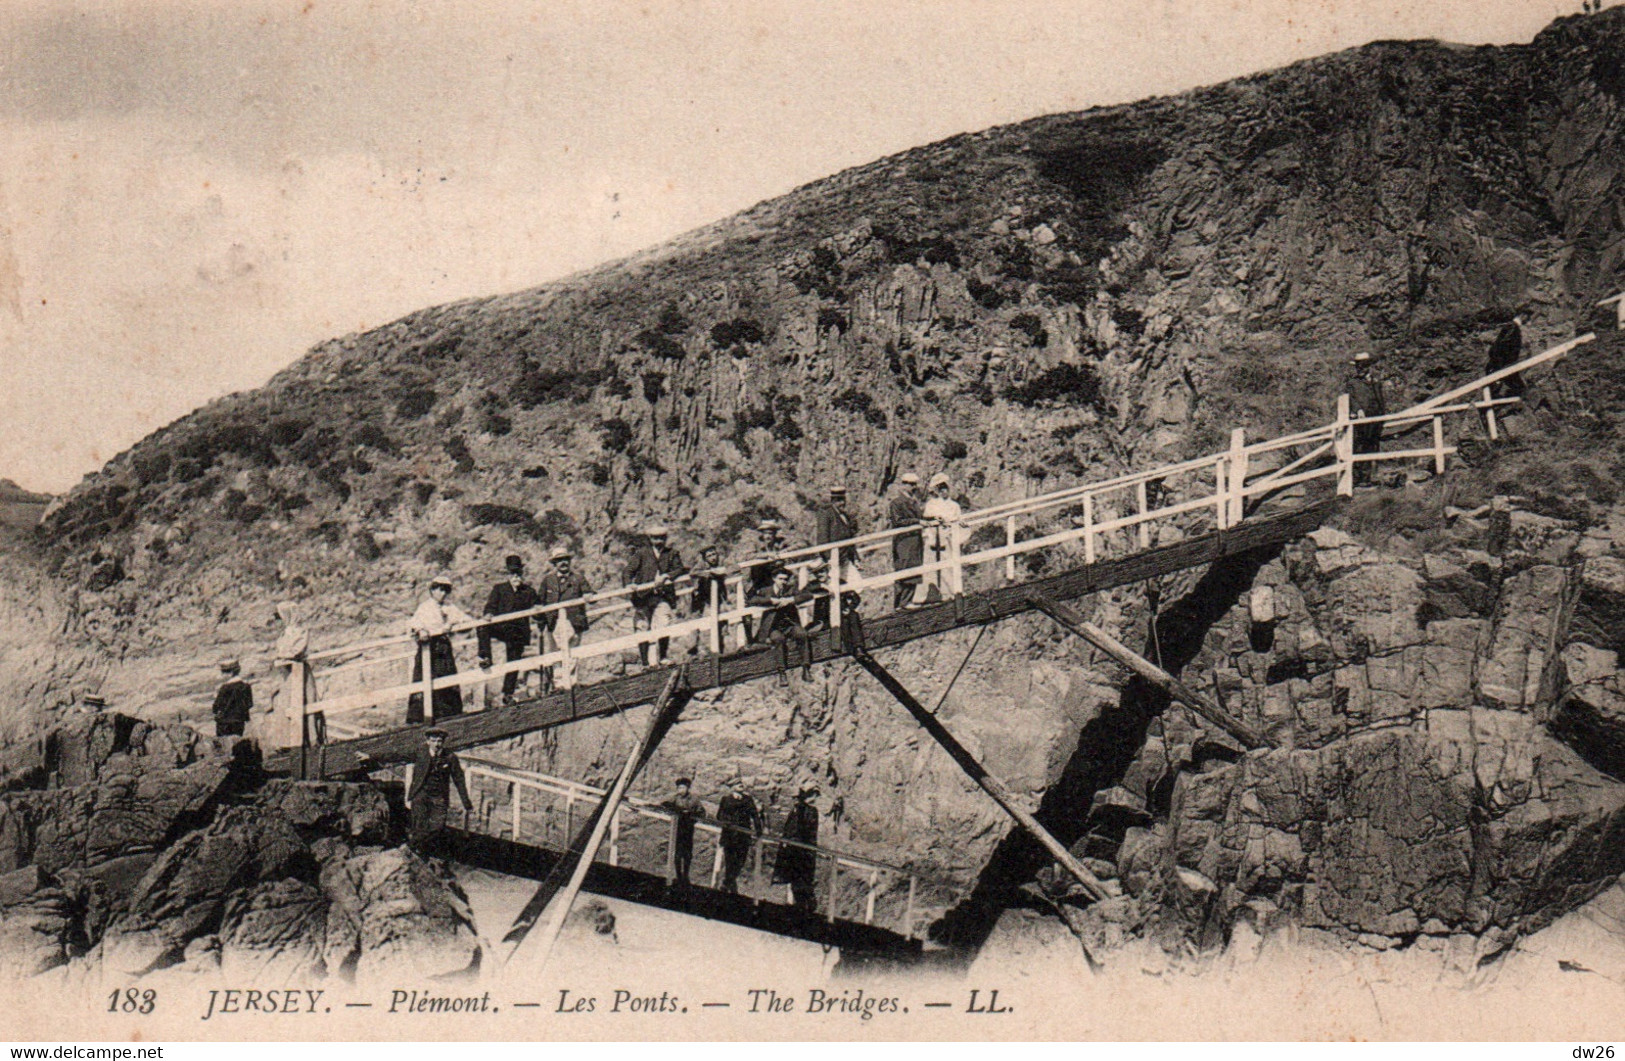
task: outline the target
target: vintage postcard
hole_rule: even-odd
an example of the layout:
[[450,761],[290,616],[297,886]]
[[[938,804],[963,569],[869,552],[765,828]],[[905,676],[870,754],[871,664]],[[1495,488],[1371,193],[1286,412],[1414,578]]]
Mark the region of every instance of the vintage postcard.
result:
[[361,0],[13,0],[0,21],[0,1012],[13,1042],[748,1040],[1560,1040],[1610,1052],[1625,1006],[1625,275],[1625,10],[1586,0],[1235,2],[376,2]]

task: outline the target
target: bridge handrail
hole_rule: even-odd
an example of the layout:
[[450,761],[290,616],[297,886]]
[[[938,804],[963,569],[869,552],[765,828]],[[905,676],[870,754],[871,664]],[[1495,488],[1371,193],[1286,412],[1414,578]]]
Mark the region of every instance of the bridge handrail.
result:
[[[477,773],[510,783],[565,794],[590,802],[602,799],[607,791],[594,786],[459,753],[466,774]],[[764,833],[750,833],[754,840],[805,849],[860,869],[877,870],[903,878],[931,879],[929,874],[839,849],[774,836]],[[622,802],[646,816],[674,822],[677,814],[655,801],[628,795]],[[696,815],[696,828],[720,835],[731,827],[710,817]]]
[[[855,548],[861,556],[881,552],[898,536],[940,532],[941,523],[883,529],[840,541],[799,547],[719,566],[716,603],[705,614],[655,630],[641,631],[511,661],[502,667],[460,672],[320,701],[306,707],[330,712],[374,704],[424,690],[477,685],[499,675],[599,657],[661,639],[715,630],[759,615],[763,609],[744,605],[744,587],[751,572],[764,563],[783,563],[798,571],[804,585],[809,565],[826,557],[832,562],[826,593],[866,590],[949,572],[957,592],[965,569],[1005,559],[1007,578],[1014,578],[1014,557],[1080,539],[1085,543],[1085,563],[1092,563],[1101,536],[1212,507],[1221,530],[1245,518],[1244,500],[1318,478],[1339,475],[1339,492],[1352,489],[1348,476],[1355,464],[1432,457],[1439,472],[1454,448],[1443,445],[1442,424],[1444,416],[1474,411],[1492,419],[1489,428],[1494,438],[1493,411],[1519,399],[1490,397],[1490,383],[1549,361],[1594,338],[1589,333],[1427,401],[1382,416],[1349,418],[1346,395],[1341,399],[1339,420],[1284,436],[1248,444],[1238,429],[1228,450],[963,513],[931,561],[886,573],[844,572],[839,556]],[[574,599],[461,624],[451,632],[462,634],[487,625],[576,608],[599,606],[595,618],[627,609],[627,597],[671,584],[683,595],[692,595],[696,582],[685,573],[667,583],[653,582],[602,591]],[[1352,428],[1372,424],[1404,429],[1432,421],[1435,441],[1430,449],[1355,455],[1347,442]],[[1017,540],[1016,519],[1082,503],[1082,526]],[[1199,483],[1197,496],[1153,507],[1146,488],[1152,483],[1212,469],[1212,479]],[[1137,487],[1136,512],[1096,521],[1093,505],[1105,494]],[[1261,454],[1313,444],[1318,448],[1252,480],[1252,461]],[[410,634],[312,653],[306,660],[323,660],[413,641]],[[970,529],[1005,521],[1006,543],[967,550]],[[401,655],[351,662],[323,673],[388,664],[412,657]],[[1330,463],[1305,473],[1296,469],[1330,453]],[[831,624],[840,625],[839,609],[832,609]],[[1481,400],[1458,401],[1476,392],[1485,395]]]

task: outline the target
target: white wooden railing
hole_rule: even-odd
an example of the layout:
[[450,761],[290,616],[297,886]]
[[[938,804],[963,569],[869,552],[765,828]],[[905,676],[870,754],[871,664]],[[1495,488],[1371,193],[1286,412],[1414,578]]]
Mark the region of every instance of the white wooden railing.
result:
[[[771,855],[784,846],[799,847],[814,852],[822,915],[831,922],[841,919],[885,927],[911,939],[919,935],[921,877],[908,869],[822,846],[804,844],[764,834],[753,836],[750,871],[739,876],[743,895],[786,903],[784,892],[771,884]],[[563,849],[606,794],[601,788],[460,754],[474,806],[478,830],[522,843]],[[650,800],[631,798],[621,801],[610,821],[607,842],[599,849],[598,860],[664,877],[670,883],[676,876],[676,813]],[[722,825],[703,817],[695,821],[695,852],[709,851],[708,887],[717,889],[723,874]]]
[[[1425,461],[1439,474],[1456,451],[1447,422],[1498,438],[1497,411],[1520,400],[1491,397],[1493,383],[1557,358],[1594,337],[1587,334],[1407,409],[1377,417],[1350,418],[1347,394],[1340,396],[1332,423],[1267,440],[1248,442],[1243,428],[1233,430],[1227,449],[1209,455],[964,513],[958,520],[882,530],[842,541],[787,550],[719,568],[700,610],[693,607],[695,580],[686,575],[673,583],[693,616],[656,630],[624,632],[483,668],[433,678],[426,644],[415,645],[410,635],[386,637],[310,653],[303,665],[315,665],[319,694],[315,702],[303,703],[303,671],[297,663],[289,680],[290,734],[303,732],[301,715],[321,712],[330,733],[353,734],[394,725],[353,724],[335,718],[420,694],[429,718],[435,689],[483,687],[507,674],[557,670],[559,687],[569,686],[578,667],[647,647],[658,640],[700,638],[713,654],[727,651],[726,631],[741,639],[746,625],[766,610],[746,603],[752,571],[765,564],[787,565],[805,588],[815,565],[824,565],[830,626],[841,626],[841,594],[874,592],[911,579],[934,583],[943,598],[959,594],[969,585],[1020,581],[1018,561],[1056,558],[1085,565],[1152,547],[1162,526],[1186,534],[1233,528],[1268,496],[1321,479],[1332,480],[1339,495],[1352,494],[1358,464]],[[605,591],[574,600],[478,620],[450,631],[466,637],[483,625],[586,607],[594,629],[603,629],[603,619],[630,611],[632,595],[659,587],[652,583]],[[1355,428],[1380,424],[1386,436],[1408,436],[1425,425],[1430,430],[1423,446],[1356,454]],[[923,535],[926,559],[921,565],[881,572],[876,569],[900,536]],[[419,659],[420,679],[368,677],[412,661]],[[858,573],[849,574],[840,558],[851,550],[859,555]]]

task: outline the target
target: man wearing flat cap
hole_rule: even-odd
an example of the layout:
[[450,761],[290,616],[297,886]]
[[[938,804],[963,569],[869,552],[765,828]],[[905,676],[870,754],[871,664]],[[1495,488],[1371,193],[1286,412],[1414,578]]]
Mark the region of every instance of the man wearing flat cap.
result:
[[741,778],[736,773],[723,781],[724,793],[718,803],[717,820],[722,830],[720,841],[723,853],[723,869],[722,890],[730,894],[737,893],[739,876],[756,841],[764,826],[762,814],[754,798],[744,791]]
[[[550,552],[551,570],[541,583],[541,602],[545,607],[572,601],[579,601],[593,593],[593,588],[579,571],[574,568],[572,550],[560,544]],[[560,652],[566,644],[572,649],[580,645],[589,623],[588,608],[583,602],[544,612],[539,618],[544,640],[544,651],[549,653]],[[565,689],[574,686],[576,665],[573,659],[568,664],[560,665],[559,682]],[[551,689],[552,679],[549,671],[544,671],[545,685]]]
[[673,813],[672,852],[672,864],[675,885],[686,888],[690,882],[690,872],[693,856],[695,827],[697,819],[705,816],[705,804],[691,794],[691,778],[683,776],[676,779],[674,795],[662,803],[663,808]]
[[[634,631],[649,631],[661,629],[671,624],[677,607],[676,581],[686,573],[681,556],[668,545],[669,530],[663,525],[655,524],[645,530],[645,543],[636,550],[626,570],[625,585],[641,587],[631,595],[634,616]],[[644,666],[666,665],[669,661],[669,637],[658,638],[658,652],[654,641],[643,644]]]
[[[449,575],[438,575],[430,581],[427,595],[410,620],[410,631],[419,646],[414,656],[413,683],[421,682],[423,657],[427,648],[431,677],[438,678],[457,674],[457,663],[450,635],[454,627],[473,626],[474,620],[456,605],[449,601],[454,586]],[[452,684],[434,689],[431,710],[432,720],[460,715],[464,711],[460,686]],[[420,724],[425,720],[422,693],[413,693],[408,700],[406,719],[408,725]]]
[[251,686],[240,678],[240,664],[236,659],[220,663],[220,669],[225,679],[217,692],[212,709],[217,737],[242,736],[253,710],[253,699]]
[[456,755],[446,750],[446,730],[433,726],[425,734],[425,743],[412,766],[407,788],[406,801],[411,814],[411,845],[421,853],[432,847],[446,828],[451,788],[455,787],[466,812],[473,808],[460,762]]
[[796,801],[788,812],[781,835],[785,843],[780,846],[774,869],[774,882],[787,884],[791,893],[792,906],[810,914],[816,911],[816,892],[815,883],[817,864],[816,846],[818,841],[819,815],[814,801],[820,792],[816,784],[808,783],[801,786]]
[[[517,555],[508,555],[505,560],[506,578],[494,585],[487,598],[482,616],[487,618],[531,610],[540,605],[542,600],[536,589],[524,580],[525,570],[523,559]],[[482,669],[488,669],[493,665],[492,640],[500,642],[504,648],[504,663],[511,663],[527,655],[535,616],[520,616],[482,625],[477,634],[479,662]],[[520,676],[518,671],[509,671],[502,676],[502,706],[512,706]]]

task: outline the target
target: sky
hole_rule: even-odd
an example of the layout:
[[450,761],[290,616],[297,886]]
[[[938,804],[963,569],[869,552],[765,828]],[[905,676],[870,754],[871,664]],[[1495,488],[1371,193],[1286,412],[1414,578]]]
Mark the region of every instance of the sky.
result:
[[1176,92],[1379,39],[1436,38],[1470,44],[1524,42],[1580,0],[922,0],[448,0],[7,0],[0,8],[0,478],[58,493],[151,431],[218,396],[258,386],[322,339],[371,328],[428,305],[527,288],[633,252],[851,166],[952,135],[1036,116]]

